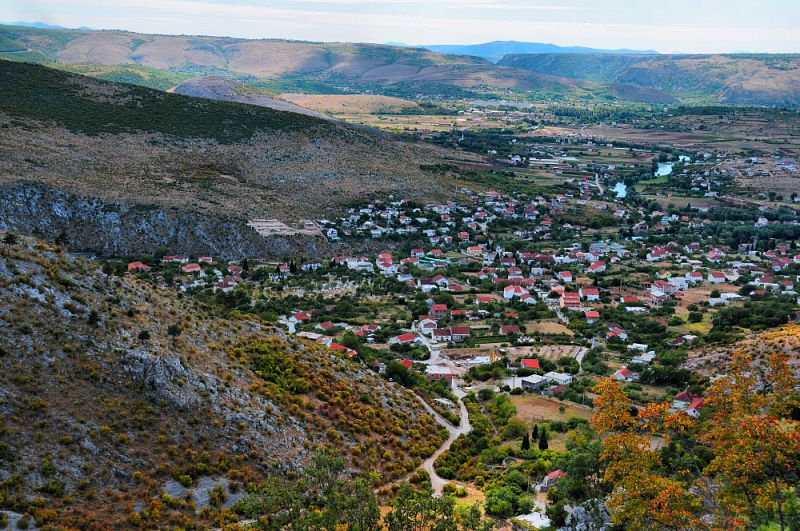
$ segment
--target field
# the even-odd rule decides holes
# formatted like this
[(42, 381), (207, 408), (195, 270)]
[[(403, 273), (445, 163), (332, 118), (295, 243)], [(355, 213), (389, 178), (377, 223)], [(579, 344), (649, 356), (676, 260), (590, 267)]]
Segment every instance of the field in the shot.
[(407, 109), (414, 109), (419, 108), (417, 103), (400, 98), (377, 95), (356, 94), (336, 95), (323, 95), (292, 93), (287, 93), (280, 95), (283, 99), (306, 108), (335, 115), (344, 114), (369, 114), (393, 112), (397, 112)]
[[(563, 420), (567, 420), (572, 417), (578, 417), (588, 419), (592, 417), (593, 413), (591, 408), (587, 406), (582, 406), (569, 402), (563, 402), (535, 394), (525, 394), (511, 397), (512, 402), (517, 409), (516, 418), (527, 421)], [(562, 406), (565, 411), (561, 411)]]
[(531, 321), (525, 324), (525, 328), (528, 333), (536, 333), (548, 335), (554, 335), (563, 334), (573, 336), (574, 332), (559, 321), (555, 320), (534, 320), (536, 321)]

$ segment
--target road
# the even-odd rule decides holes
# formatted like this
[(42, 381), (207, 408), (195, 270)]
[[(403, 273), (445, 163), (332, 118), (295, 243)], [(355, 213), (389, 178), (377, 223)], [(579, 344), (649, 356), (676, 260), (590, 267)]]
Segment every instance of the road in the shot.
[(599, 191), (600, 195), (604, 195), (604, 189), (600, 181), (600, 179), (599, 174), (595, 174), (595, 183)]
[(434, 465), (437, 458), (450, 448), (453, 442), (461, 435), (469, 433), (472, 428), (470, 423), (466, 406), (462, 399), (466, 394), (461, 389), (458, 383), (454, 380), (454, 393), (460, 400), (460, 415), (461, 419), (458, 427), (453, 426), (443, 417), (434, 410), (423, 400), (418, 397), (430, 414), (435, 418), (437, 422), (448, 430), (449, 435), (447, 440), (427, 459), (419, 467), (428, 472), (434, 496), (439, 498), (442, 494), (443, 486), (450, 481), (442, 478), (437, 474)]

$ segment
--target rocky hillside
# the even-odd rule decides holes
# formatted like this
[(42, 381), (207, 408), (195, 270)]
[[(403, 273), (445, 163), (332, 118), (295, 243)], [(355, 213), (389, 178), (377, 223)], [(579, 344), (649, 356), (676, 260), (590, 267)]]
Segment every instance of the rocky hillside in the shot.
[(136, 525), (148, 528), (209, 527), (223, 522), (226, 510), (247, 486), (273, 473), (286, 474), (304, 466), (312, 452), (329, 450), (347, 458), (350, 468), (377, 470), (387, 481), (411, 470), (443, 440), (436, 423), (413, 396), (396, 385), (386, 383), (360, 364), (317, 345), (292, 341), (270, 326), (241, 316), (215, 314), (190, 300), (133, 279), (105, 275), (96, 263), (65, 254), (60, 248), (0, 232), (0, 430), (0, 514), (10, 515), (11, 524), (27, 513), (30, 524), (102, 529)]
[(86, 78), (30, 64), (0, 61), (0, 198), (0, 228), (50, 235), (59, 227), (71, 248), (105, 254), (132, 249), (149, 253), (156, 242), (181, 243), (171, 251), (195, 254), (209, 252), (228, 257), (279, 255), (300, 244), (309, 255), (324, 242), (287, 241), (280, 239), (263, 240), (246, 225), (248, 219), (259, 218), (284, 220), (319, 219), (355, 200), (391, 195), (429, 200), (452, 197), (455, 190), (438, 176), (421, 170), (419, 165), (442, 160), (435, 148), (409, 144), (305, 115), (237, 103), (212, 101)]
[(702, 375), (712, 377), (719, 376), (726, 367), (726, 363), (732, 359), (735, 351), (742, 350), (752, 353), (755, 359), (756, 364), (764, 364), (767, 351), (780, 350), (788, 356), (789, 364), (797, 378), (800, 378), (800, 324), (790, 324), (785, 326), (747, 335), (745, 338), (729, 344), (715, 345), (692, 350), (683, 366)]
[(619, 83), (661, 92), (686, 102), (769, 105), (795, 107), (800, 105), (800, 55), (623, 55), (601, 54), (513, 54), (503, 58), (498, 64), (517, 69), (525, 69), (536, 73), (602, 83)]

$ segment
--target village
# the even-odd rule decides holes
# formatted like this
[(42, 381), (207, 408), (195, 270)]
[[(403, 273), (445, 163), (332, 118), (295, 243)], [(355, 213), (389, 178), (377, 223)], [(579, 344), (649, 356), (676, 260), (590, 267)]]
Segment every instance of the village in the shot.
[[(285, 262), (216, 262), (213, 257), (162, 256), (160, 260), (136, 260), (126, 264), (126, 272), (190, 294), (206, 302), (248, 312), (280, 327), (298, 339), (319, 343), (381, 374), (390, 381), (413, 389), (452, 437), (443, 453), (457, 436), (469, 433), (478, 413), (465, 408), (462, 398), (480, 393), (510, 397), (519, 417), (553, 426), (566, 421), (585, 422), (591, 415), (594, 381), (611, 375), (637, 407), (664, 400), (693, 417), (700, 416), (706, 379), (687, 367), (687, 352), (735, 335), (738, 328), (756, 330), (798, 319), (800, 253), (793, 237), (780, 238), (781, 231), (797, 229), (798, 219), (777, 208), (753, 207), (736, 222), (739, 233), (720, 232), (722, 204), (688, 203), (680, 209), (620, 193), (610, 173), (564, 177), (558, 194), (463, 190), (464, 201), (421, 205), (409, 199), (375, 200), (353, 208), (338, 219), (316, 222), (329, 242), (360, 242), (383, 251)], [(428, 473), (434, 490), (476, 485), (442, 464), (448, 453), (419, 465)], [(535, 507), (520, 506), (522, 520), (540, 521), (548, 504), (546, 490), (563, 474), (557, 468), (541, 475)], [(563, 435), (551, 430), (544, 446), (563, 448)], [(703, 181), (704, 195), (714, 181)]]

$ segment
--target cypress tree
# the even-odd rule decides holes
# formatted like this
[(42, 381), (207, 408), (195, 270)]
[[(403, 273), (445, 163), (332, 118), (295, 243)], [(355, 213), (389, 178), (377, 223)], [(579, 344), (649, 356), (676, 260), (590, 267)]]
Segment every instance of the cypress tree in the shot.
[(532, 434), (533, 439), (537, 439), (539, 436), (538, 424), (534, 424)]
[(539, 440), (538, 445), (539, 450), (547, 450), (549, 446), (548, 447), (547, 435), (546, 431), (542, 428)]
[(521, 450), (524, 451), (530, 450), (530, 439), (528, 434), (527, 433), (523, 435), (521, 446)]

